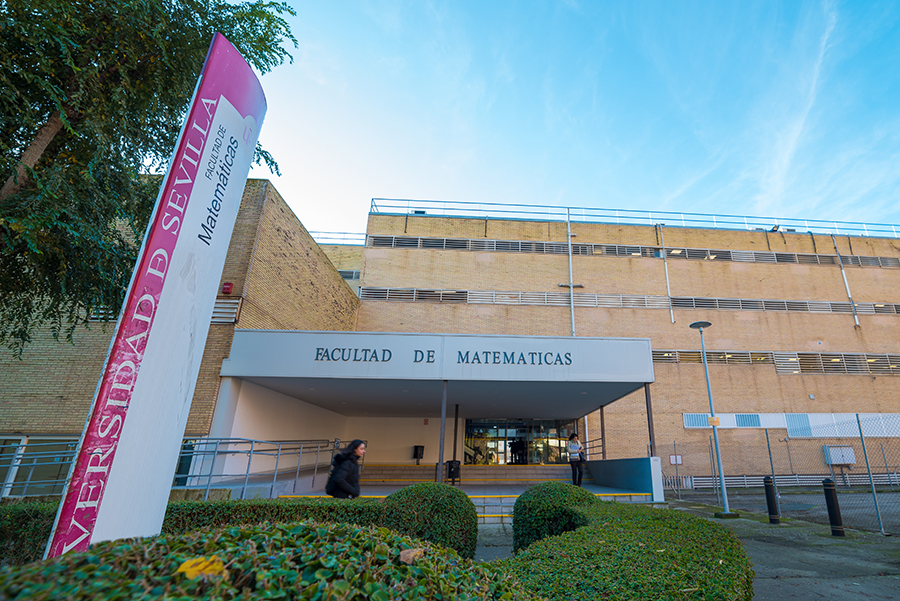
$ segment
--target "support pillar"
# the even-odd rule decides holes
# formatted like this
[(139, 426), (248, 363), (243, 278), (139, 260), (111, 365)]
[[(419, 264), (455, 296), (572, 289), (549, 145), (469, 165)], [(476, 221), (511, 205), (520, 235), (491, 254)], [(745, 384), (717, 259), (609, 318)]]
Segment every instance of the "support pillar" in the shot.
[(439, 445), (439, 454), (437, 470), (437, 482), (442, 483), (444, 474), (444, 448), (445, 442), (446, 420), (447, 398), (448, 380), (443, 381), (441, 408), (440, 438)]
[(651, 396), (649, 383), (645, 383), (644, 386), (647, 413), (649, 436), (651, 456), (658, 456), (657, 452), (653, 421)]
[(453, 451), (453, 461), (457, 460), (458, 429), (459, 409), (459, 404), (455, 404), (454, 423), (454, 428)]
[(605, 424), (605, 416), (604, 411), (605, 407), (601, 405), (600, 410), (600, 431), (602, 448), (602, 459), (605, 460), (607, 459), (607, 449), (606, 445)]

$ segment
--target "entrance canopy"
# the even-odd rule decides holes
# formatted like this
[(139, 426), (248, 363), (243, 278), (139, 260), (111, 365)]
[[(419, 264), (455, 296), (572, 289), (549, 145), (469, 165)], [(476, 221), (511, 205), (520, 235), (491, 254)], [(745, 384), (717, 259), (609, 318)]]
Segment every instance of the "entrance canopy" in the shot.
[(458, 406), (462, 418), (490, 418), (577, 419), (654, 381), (650, 339), (523, 336), (487, 336), (444, 334), (235, 330), (230, 357), (222, 363), (221, 375), (240, 378), (348, 417), (440, 417), (443, 386), (447, 382), (447, 403)]

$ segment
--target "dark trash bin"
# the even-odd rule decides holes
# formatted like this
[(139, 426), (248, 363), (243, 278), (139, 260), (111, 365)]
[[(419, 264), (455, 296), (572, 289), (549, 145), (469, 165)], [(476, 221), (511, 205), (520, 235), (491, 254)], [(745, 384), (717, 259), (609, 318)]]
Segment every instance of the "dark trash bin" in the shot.
[(424, 445), (413, 445), (413, 457), (416, 461), (416, 465), (420, 465), (420, 461), (424, 456)]
[(460, 460), (448, 460), (447, 463), (447, 480), (455, 482), (460, 480)]

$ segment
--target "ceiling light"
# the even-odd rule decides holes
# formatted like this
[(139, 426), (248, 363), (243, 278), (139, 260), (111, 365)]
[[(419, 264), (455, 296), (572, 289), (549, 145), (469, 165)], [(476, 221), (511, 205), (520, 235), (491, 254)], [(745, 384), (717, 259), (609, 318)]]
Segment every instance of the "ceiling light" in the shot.
[(674, 254), (677, 255), (682, 253), (682, 250), (680, 249), (674, 249), (670, 251), (670, 254)]
[(873, 306), (878, 307), (883, 307), (886, 305), (882, 304), (876, 304)]
[(710, 260), (715, 259), (717, 255), (713, 254), (712, 254), (707, 258)]
[(630, 254), (633, 256), (641, 256), (641, 253), (639, 252), (634, 252)]
[(867, 359), (867, 362), (874, 362), (877, 360), (875, 359)]
[(842, 360), (839, 358), (835, 358), (830, 360), (832, 361), (830, 362), (838, 362)]

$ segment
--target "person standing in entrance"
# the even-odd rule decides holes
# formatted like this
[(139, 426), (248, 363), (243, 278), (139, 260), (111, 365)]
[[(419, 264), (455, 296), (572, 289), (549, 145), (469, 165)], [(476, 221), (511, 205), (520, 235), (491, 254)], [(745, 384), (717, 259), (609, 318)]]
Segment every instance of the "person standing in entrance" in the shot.
[(569, 438), (568, 447), (569, 460), (572, 471), (573, 486), (581, 486), (583, 474), (583, 446), (579, 441), (577, 433), (573, 433)]
[(336, 498), (346, 498), (350, 499), (358, 497), (360, 493), (359, 482), (359, 469), (358, 460), (366, 453), (366, 444), (361, 440), (355, 439), (344, 450), (336, 455), (332, 462), (332, 470), (325, 488), (327, 494)]

